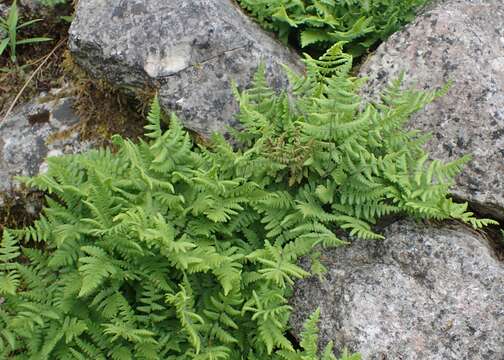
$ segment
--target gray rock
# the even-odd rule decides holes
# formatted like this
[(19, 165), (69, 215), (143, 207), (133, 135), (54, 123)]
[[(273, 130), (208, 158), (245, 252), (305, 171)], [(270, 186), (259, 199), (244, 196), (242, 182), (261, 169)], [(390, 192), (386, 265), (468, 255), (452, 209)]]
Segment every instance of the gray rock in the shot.
[(295, 309), (291, 322), (298, 335), (303, 322), (318, 306), (321, 311), (320, 326), (322, 344), (334, 339), (337, 350), (346, 346), (355, 351), (359, 351), (365, 360), (471, 360), (504, 359), (504, 264), (498, 260), (486, 240), (479, 234), (461, 224), (447, 224), (436, 226), (428, 226), (406, 221), (400, 221), (388, 227), (385, 232), (386, 239), (382, 241), (356, 241), (349, 246), (323, 252), (322, 259), (328, 270), (322, 283), (316, 277), (297, 282), (292, 303)]
[(363, 66), (360, 73), (371, 79), (363, 91), (372, 98), (390, 80), (396, 78), (401, 71), (405, 71), (406, 86), (414, 85), (419, 88), (431, 89), (440, 87), (452, 79), (453, 85), (448, 94), (440, 98), (416, 115), (410, 122), (411, 127), (434, 133), (427, 148), (434, 157), (452, 161), (464, 154), (472, 154), (473, 160), (458, 179), (453, 192), (457, 197), (472, 202), (479, 211), (504, 220), (504, 26), (504, 8), (502, 0), (443, 0), (402, 31), (395, 34), (382, 44)]
[[(0, 4), (0, 18), (7, 20), (9, 15), (10, 7), (5, 4)], [(5, 29), (1, 28), (0, 31), (0, 39), (4, 40), (7, 36), (8, 37), (7, 31)], [(6, 56), (7, 52), (8, 54), (8, 49), (5, 50), (2, 56)]]
[(27, 12), (32, 16), (45, 19), (46, 21), (50, 18), (54, 18), (57, 14), (57, 10), (55, 6), (50, 6), (44, 5), (38, 0), (18, 0), (18, 4), (22, 6), (22, 11)]
[(4, 4), (0, 4), (0, 17), (6, 18), (8, 16), (8, 12), (9, 8), (8, 6)]
[(235, 125), (234, 114), (237, 110), (237, 105), (232, 95), (231, 81), (235, 80), (240, 87), (247, 86), (261, 61), (265, 64), (269, 78), (277, 89), (286, 85), (286, 79), (280, 64), (285, 64), (298, 69), (302, 69), (298, 56), (283, 46), (246, 17), (232, 0), (167, 1), (163, 0), (132, 0), (112, 1), (88, 0), (79, 2), (75, 19), (70, 30), (69, 46), (77, 62), (91, 73), (94, 77), (105, 78), (112, 83), (120, 86), (140, 88), (148, 84), (160, 84), (160, 100), (165, 109), (178, 111), (187, 127), (207, 136), (215, 131), (224, 132), (227, 125)]
[[(9, 8), (8, 6), (4, 4), (0, 4), (0, 17), (4, 19), (7, 19), (9, 12)], [(6, 31), (2, 28), (1, 30), (0, 28), (0, 39), (4, 39), (7, 35)]]
[(23, 8), (27, 10), (33, 14), (37, 14), (43, 11), (46, 11), (44, 6), (38, 1), (34, 0), (19, 0), (18, 2)]
[(93, 143), (87, 142), (81, 142), (77, 127), (79, 119), (72, 110), (72, 98), (64, 98), (53, 100), (44, 100), (43, 96), (16, 109), (4, 122), (0, 123), (0, 193), (11, 195), (19, 188), (19, 182), (14, 179), (15, 176), (34, 176), (46, 170), (47, 166), (45, 161), (48, 156), (58, 156), (63, 154), (76, 153), (89, 149)]

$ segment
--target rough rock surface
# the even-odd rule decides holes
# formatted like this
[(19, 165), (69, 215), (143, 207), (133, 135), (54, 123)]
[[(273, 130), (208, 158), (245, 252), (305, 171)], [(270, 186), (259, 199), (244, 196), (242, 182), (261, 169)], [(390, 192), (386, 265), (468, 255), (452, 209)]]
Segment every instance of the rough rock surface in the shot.
[(322, 344), (334, 339), (336, 349), (346, 346), (355, 351), (359, 351), (365, 360), (425, 360), (449, 360), (504, 359), (504, 264), (497, 259), (484, 238), (470, 229), (457, 224), (453, 225), (428, 226), (407, 221), (400, 221), (389, 226), (385, 232), (386, 239), (382, 241), (356, 241), (350, 246), (323, 252), (323, 261), (328, 269), (325, 281), (321, 282), (315, 277), (298, 282), (292, 302), (295, 313), (290, 320), (298, 334), (303, 322), (318, 306), (321, 311), (320, 327)]
[(79, 122), (79, 118), (72, 111), (72, 98), (64, 98), (44, 101), (44, 97), (40, 97), (32, 102), (23, 105), (13, 112), (4, 122), (0, 123), (0, 194), (9, 194), (14, 190), (18, 189), (19, 184), (13, 177), (18, 176), (34, 176), (45, 170), (47, 165), (45, 159), (49, 156), (58, 156), (64, 154), (81, 152), (91, 147), (91, 142), (81, 142), (79, 134), (74, 128)]
[(39, 1), (33, 0), (20, 0), (19, 3), (23, 8), (23, 10), (27, 10), (30, 14), (35, 15), (39, 17), (45, 18), (50, 17), (55, 13), (55, 7), (42, 5)]
[(372, 97), (390, 80), (396, 78), (401, 71), (405, 71), (406, 86), (414, 85), (419, 88), (437, 88), (452, 80), (453, 85), (448, 94), (437, 100), (415, 116), (409, 124), (413, 127), (433, 133), (433, 137), (428, 146), (430, 153), (437, 158), (452, 160), (464, 154), (472, 154), (473, 160), (458, 179), (453, 193), (462, 199), (471, 201), (482, 212), (504, 220), (504, 8), (502, 0), (443, 0), (402, 31), (391, 36), (362, 67), (361, 74), (368, 76), (370, 80), (364, 92)]
[(177, 110), (187, 127), (205, 135), (218, 131), (224, 132), (227, 125), (234, 125), (233, 113), (238, 109), (231, 92), (231, 80), (236, 81), (239, 86), (247, 86), (259, 63), (264, 62), (271, 81), (276, 88), (282, 87), (286, 81), (280, 63), (301, 69), (298, 57), (263, 31), (243, 14), (232, 0), (167, 1), (163, 0), (130, 0), (112, 1), (88, 0), (79, 2), (75, 19), (70, 30), (69, 46), (77, 62), (96, 77), (103, 77), (117, 85), (131, 87), (141, 87), (147, 84), (160, 84), (160, 101), (166, 109)]
[(3, 4), (0, 4), (0, 17), (4, 17), (4, 18), (8, 16), (8, 9), (9, 9), (7, 5)]

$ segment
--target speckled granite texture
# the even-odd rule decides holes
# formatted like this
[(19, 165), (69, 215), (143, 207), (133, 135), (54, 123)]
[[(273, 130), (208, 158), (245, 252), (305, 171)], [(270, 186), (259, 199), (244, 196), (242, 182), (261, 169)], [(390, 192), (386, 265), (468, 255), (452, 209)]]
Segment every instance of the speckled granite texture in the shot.
[(79, 119), (72, 110), (72, 98), (65, 98), (48, 101), (41, 97), (31, 102), (18, 107), (4, 122), (0, 123), (0, 193), (6, 194), (18, 189), (19, 184), (13, 177), (18, 176), (33, 176), (45, 171), (47, 165), (45, 159), (49, 156), (58, 156), (64, 154), (81, 152), (91, 147), (91, 143), (81, 141), (78, 131), (73, 130), (74, 126), (78, 124)]
[(298, 69), (302, 68), (297, 56), (262, 30), (242, 13), (232, 0), (169, 1), (163, 0), (127, 0), (115, 1), (88, 0), (80, 1), (76, 13), (76, 18), (71, 27), (69, 46), (77, 62), (97, 77), (103, 77), (116, 85), (140, 88), (146, 84), (160, 84), (160, 100), (166, 109), (178, 111), (186, 127), (208, 136), (215, 131), (225, 132), (226, 126), (235, 124), (234, 114), (238, 108), (231, 91), (231, 80), (235, 81), (242, 87), (248, 85), (260, 62), (264, 62), (270, 79), (276, 88), (283, 87), (287, 83), (280, 64), (286, 64)]
[(496, 259), (486, 240), (472, 230), (459, 224), (438, 226), (417, 224), (407, 221), (401, 221), (386, 228), (384, 241), (356, 241), (349, 246), (324, 252), (322, 259), (328, 270), (325, 281), (321, 282), (316, 277), (297, 282), (292, 303), (295, 310), (291, 322), (298, 334), (303, 322), (318, 306), (321, 311), (320, 326), (322, 344), (332, 339), (340, 350), (344, 345), (362, 354), (364, 360), (473, 360), (504, 359), (504, 264)]
[(419, 113), (410, 122), (411, 127), (431, 132), (434, 136), (428, 147), (433, 157), (452, 160), (464, 154), (472, 154), (473, 160), (458, 179), (453, 191), (456, 196), (472, 202), (482, 212), (504, 220), (504, 3), (500, 0), (450, 0), (441, 2), (402, 31), (395, 34), (376, 51), (363, 66), (360, 73), (369, 77), (370, 81), (364, 91), (371, 98), (390, 80), (396, 78), (401, 71), (405, 71), (406, 86), (430, 89), (439, 87), (451, 80), (453, 85), (448, 94), (437, 100)]

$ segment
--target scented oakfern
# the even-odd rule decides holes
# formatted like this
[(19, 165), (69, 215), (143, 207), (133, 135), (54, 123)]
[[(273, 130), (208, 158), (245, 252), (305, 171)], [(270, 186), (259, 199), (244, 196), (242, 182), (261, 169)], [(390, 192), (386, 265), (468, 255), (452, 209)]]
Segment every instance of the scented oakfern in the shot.
[(360, 55), (379, 41), (385, 39), (404, 25), (414, 19), (416, 11), (429, 0), (343, 0), (339, 1), (331, 0), (239, 0), (240, 5), (251, 13), (264, 28), (278, 33), (280, 37), (285, 43), (293, 33), (299, 36), (300, 45), (304, 47), (315, 44), (324, 48), (340, 41), (348, 41), (347, 50), (356, 55)]
[(56, 6), (61, 4), (65, 4), (69, 1), (65, 0), (35, 0), (35, 2), (37, 2), (43, 5), (48, 6)]
[[(274, 93), (267, 85), (263, 71), (258, 72), (253, 88), (237, 93), (243, 131), (237, 134), (238, 150), (216, 134), (210, 147), (195, 146), (175, 115), (170, 118), (167, 132), (158, 102), (154, 100), (146, 128), (146, 139), (136, 142), (116, 136), (113, 140), (117, 151), (106, 149), (49, 159), (48, 173), (25, 181), (28, 185), (47, 192), (47, 205), (39, 220), (30, 228), (4, 231), (0, 249), (0, 357), (10, 359), (180, 359), (288, 359), (317, 359), (316, 314), (308, 321), (300, 349), (296, 349), (286, 335), (291, 308), (287, 300), (295, 281), (310, 274), (296, 263), (301, 256), (312, 254), (314, 273), (324, 269), (312, 250), (315, 246), (338, 246), (347, 243), (335, 234), (342, 229), (356, 236), (372, 239), (381, 237), (371, 227), (383, 215), (402, 212), (417, 218), (457, 218), (479, 227), (489, 221), (475, 219), (464, 204), (456, 204), (446, 195), (453, 177), (466, 159), (446, 164), (428, 160), (421, 146), (424, 138), (401, 128), (409, 115), (431, 101), (438, 93), (400, 92), (398, 83), (391, 87), (380, 104), (365, 104), (357, 94), (362, 80), (349, 77), (351, 57), (342, 53), (342, 44), (338, 44), (319, 60), (307, 59), (307, 76), (302, 77), (290, 72), (292, 95)], [(335, 358), (330, 347), (320, 357), (325, 360)], [(343, 359), (358, 359), (345, 353)]]

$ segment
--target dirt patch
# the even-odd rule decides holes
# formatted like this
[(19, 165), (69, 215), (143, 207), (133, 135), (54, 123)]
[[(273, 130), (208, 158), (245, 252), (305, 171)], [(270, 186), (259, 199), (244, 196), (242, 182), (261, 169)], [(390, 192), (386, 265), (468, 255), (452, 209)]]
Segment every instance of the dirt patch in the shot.
[[(6, 72), (0, 72), (0, 117), (4, 115), (7, 109), (32, 73), (61, 40), (65, 39), (68, 31), (69, 24), (61, 20), (60, 16), (68, 16), (71, 12), (71, 6), (62, 8), (52, 16), (30, 26), (20, 29), (17, 35), (19, 39), (24, 39), (36, 37), (47, 37), (52, 39), (51, 41), (17, 46), (16, 51), (17, 60), (14, 64), (10, 58), (8, 48), (0, 58), (0, 68), (10, 69)], [(59, 63), (64, 50), (61, 46), (51, 57), (37, 73), (23, 92), (18, 102), (21, 103), (29, 100), (40, 93), (60, 86), (63, 73)], [(19, 25), (36, 17), (23, 8), (19, 7)]]
[(33, 224), (34, 221), (39, 218), (40, 213), (45, 203), (45, 195), (41, 192), (36, 192), (26, 189), (13, 193), (5, 193), (0, 195), (2, 199), (3, 204), (0, 208), (0, 233), (5, 228), (15, 229), (22, 228)]

